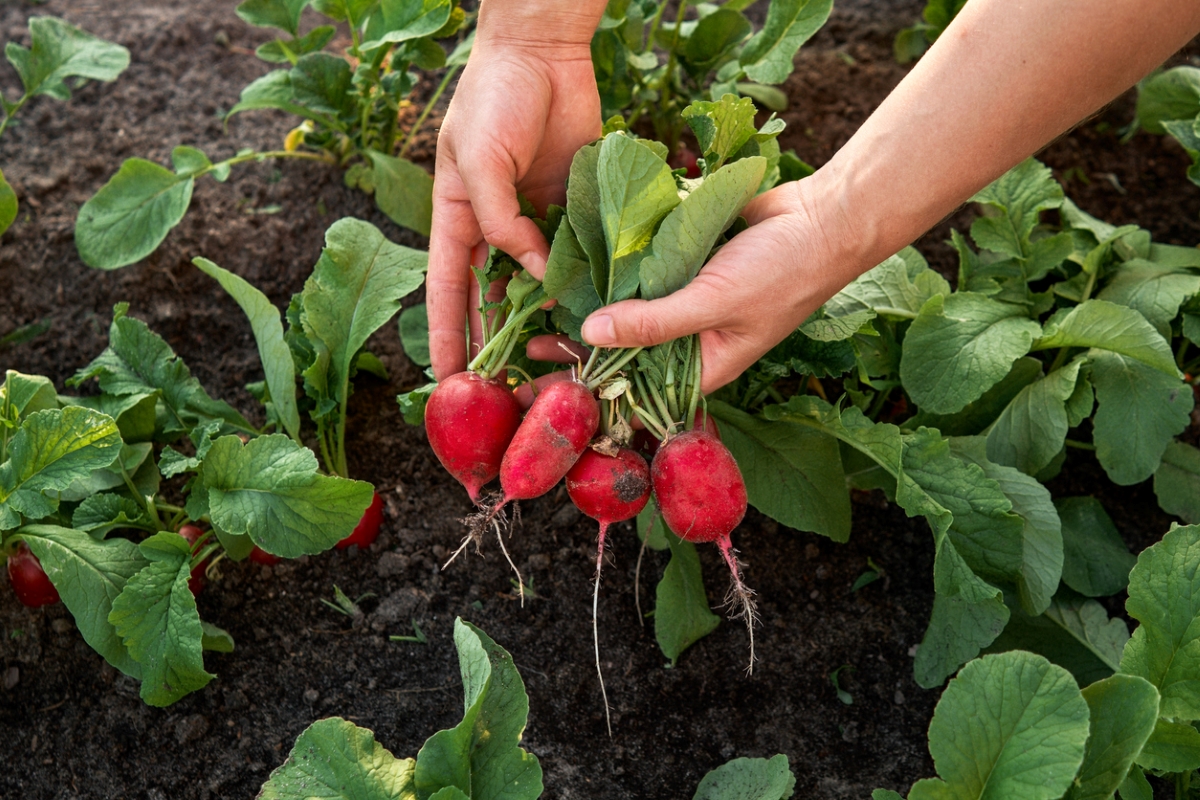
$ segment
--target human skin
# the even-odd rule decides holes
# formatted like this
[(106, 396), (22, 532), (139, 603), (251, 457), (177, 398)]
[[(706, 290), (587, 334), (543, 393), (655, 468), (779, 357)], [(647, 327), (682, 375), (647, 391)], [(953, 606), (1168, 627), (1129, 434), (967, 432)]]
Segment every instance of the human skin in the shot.
[[(688, 286), (658, 301), (627, 300), (594, 312), (583, 325), (583, 338), (594, 347), (645, 347), (699, 331), (703, 364), (702, 389), (708, 393), (736, 378), (847, 283), (914, 240), (984, 186), (1128, 88), (1200, 32), (1200, 4), (1170, 0), (1059, 0), (1051, 3), (1013, 3), (1000, 0), (971, 0), (940, 38), (840, 151), (811, 177), (779, 186), (755, 198), (742, 213), (750, 226), (719, 251)], [(439, 143), (429, 275), (431, 353), (438, 378), (465, 368), (470, 249), (485, 241), (510, 253), (536, 277), (543, 274), (548, 248), (530, 221), (515, 219), (517, 189), (539, 205), (560, 200), (573, 151), (599, 134), (599, 111), (589, 121), (581, 115), (598, 103), (583, 31), (589, 40), (604, 3), (574, 2), (570, 17), (553, 18), (559, 3), (486, 0), (478, 34), (486, 43), (478, 63), (479, 44), (452, 102)], [(525, 13), (552, 20), (552, 25), (523, 29)], [(557, 348), (540, 341), (532, 351), (555, 357)], [(514, 135), (506, 129), (515, 108), (522, 122)], [(547, 48), (544, 37), (557, 28), (560, 44)]]

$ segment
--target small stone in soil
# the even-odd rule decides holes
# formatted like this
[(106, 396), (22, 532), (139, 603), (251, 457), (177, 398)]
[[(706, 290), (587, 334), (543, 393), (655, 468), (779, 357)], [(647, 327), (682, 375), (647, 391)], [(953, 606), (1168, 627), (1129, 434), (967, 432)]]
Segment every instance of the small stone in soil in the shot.
[(316, 703), (320, 696), (318, 691), (314, 689), (309, 689), (305, 691), (303, 696), (305, 701), (310, 704)]
[(53, 631), (57, 634), (66, 634), (74, 628), (73, 622), (67, 618), (59, 618), (52, 621), (51, 626)]
[(20, 679), (20, 669), (16, 666), (11, 666), (4, 672), (3, 681), (3, 685), (6, 690), (11, 690), (16, 687)]
[(203, 715), (193, 714), (182, 719), (175, 725), (175, 737), (180, 745), (201, 739), (207, 732), (209, 728), (209, 723)]

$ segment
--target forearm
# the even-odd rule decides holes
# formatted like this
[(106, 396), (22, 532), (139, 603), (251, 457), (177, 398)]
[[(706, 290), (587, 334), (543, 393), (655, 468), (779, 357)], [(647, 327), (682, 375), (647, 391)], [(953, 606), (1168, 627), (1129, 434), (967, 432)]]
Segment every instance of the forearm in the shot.
[(543, 50), (552, 51), (563, 48), (574, 49), (590, 45), (593, 34), (605, 10), (607, 0), (483, 0), (480, 7), (477, 42), (485, 47), (496, 45), (533, 45)]
[(984, 186), (1134, 84), (1200, 31), (1200, 3), (1171, 0), (1073, 0), (1018, 4), (1000, 0), (971, 0), (933, 47), (836, 156), (812, 177), (804, 193), (827, 235), (853, 244), (837, 262), (852, 277), (908, 244)]

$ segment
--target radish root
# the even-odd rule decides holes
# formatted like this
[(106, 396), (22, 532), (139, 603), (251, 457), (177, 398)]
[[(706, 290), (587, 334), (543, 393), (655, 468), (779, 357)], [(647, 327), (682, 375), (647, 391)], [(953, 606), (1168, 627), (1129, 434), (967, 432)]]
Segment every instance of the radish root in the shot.
[(730, 619), (744, 619), (748, 632), (750, 654), (747, 675), (752, 675), (755, 661), (754, 640), (754, 627), (758, 620), (754, 591), (745, 585), (741, 578), (737, 557), (729, 535), (719, 538), (717, 543), (731, 573), (731, 585), (725, 599), (724, 606), (729, 609)]
[(598, 637), (598, 597), (601, 578), (605, 540), (608, 524), (601, 522), (597, 550), (597, 558), (594, 582), (593, 605), (593, 630), (595, 661), (605, 709), (607, 729), (610, 740), (612, 736), (611, 714), (601, 667)]

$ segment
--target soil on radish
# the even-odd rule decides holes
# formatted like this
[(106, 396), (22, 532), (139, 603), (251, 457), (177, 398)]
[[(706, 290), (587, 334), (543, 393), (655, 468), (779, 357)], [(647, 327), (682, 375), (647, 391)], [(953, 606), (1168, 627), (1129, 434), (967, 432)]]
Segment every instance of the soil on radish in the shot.
[[(855, 494), (853, 535), (846, 546), (784, 528), (751, 511), (734, 536), (761, 610), (755, 675), (745, 678), (746, 631), (729, 621), (667, 669), (648, 624), (640, 627), (632, 590), (638, 545), (630, 524), (612, 526), (600, 611), (605, 672), (615, 734), (609, 741), (596, 686), (590, 626), (596, 525), (569, 505), (564, 488), (522, 506), (523, 524), (508, 546), (537, 595), (521, 608), (504, 559), (493, 547), (438, 569), (462, 536), (458, 519), (473, 510), (461, 486), (442, 470), (419, 429), (404, 426), (393, 396), (422, 382), (390, 326), (369, 344), (391, 372), (389, 382), (364, 377), (350, 404), (351, 474), (374, 482), (385, 499), (383, 531), (368, 551), (349, 550), (273, 565), (223, 563), (198, 601), (203, 617), (228, 629), (238, 644), (234, 654), (208, 654), (211, 686), (164, 710), (138, 700), (137, 685), (109, 668), (81, 639), (63, 606), (27, 610), (0, 585), (0, 738), (15, 769), (0, 770), (0, 796), (37, 800), (65, 798), (248, 798), (285, 757), (297, 734), (315, 719), (339, 714), (371, 729), (395, 755), (413, 755), (429, 733), (455, 724), (461, 713), (460, 677), (450, 638), (455, 615), (477, 624), (513, 654), (529, 691), (531, 710), (525, 745), (542, 760), (548, 798), (677, 798), (690, 796), (703, 773), (733, 757), (789, 755), (800, 798), (864, 798), (877, 786), (899, 789), (934, 772), (926, 750), (926, 730), (940, 692), (922, 690), (911, 680), (912, 648), (919, 641), (930, 610), (932, 549), (928, 528), (876, 494)], [(123, 300), (170, 343), (210, 391), (246, 411), (255, 407), (243, 384), (261, 379), (253, 339), (238, 307), (189, 261), (201, 254), (249, 279), (282, 307), (308, 276), (328, 225), (345, 214), (369, 219), (395, 241), (421, 247), (425, 241), (394, 226), (335, 171), (313, 163), (242, 165), (227, 184), (199, 181), (190, 213), (157, 253), (138, 266), (106, 274), (81, 265), (71, 236), (76, 210), (130, 155), (166, 163), (171, 147), (184, 142), (223, 157), (244, 146), (275, 147), (296, 119), (271, 112), (240, 114), (223, 133), (221, 118), (243, 86), (269, 69), (250, 52), (269, 35), (236, 19), (233, 0), (106, 3), (51, 0), (43, 4), (0, 4), (0, 39), (22, 41), (30, 14), (56, 14), (133, 50), (133, 65), (114, 85), (87, 85), (66, 105), (41, 97), (0, 142), (0, 166), (20, 197), (21, 216), (0, 242), (0, 332), (45, 319), (52, 332), (0, 353), (0, 367), (47, 374), (59, 385), (105, 346), (112, 304)], [(782, 144), (815, 165), (826, 161), (906, 72), (891, 61), (891, 36), (920, 15), (922, 0), (846, 0), (801, 56), (785, 88), (793, 99)], [(1169, 140), (1140, 136), (1123, 148), (1116, 141), (1133, 108), (1128, 95), (1042, 154), (1083, 209), (1115, 223), (1137, 221), (1163, 242), (1200, 242), (1200, 190), (1185, 181), (1188, 158)], [(1090, 454), (1073, 451), (1055, 494), (1096, 494), (1134, 550), (1160, 538), (1172, 520), (1157, 509), (1151, 486), (1113, 487)], [(971, 213), (960, 211), (918, 244), (939, 270), (955, 269), (953, 250), (943, 245), (951, 224), (963, 230)], [(361, 617), (342, 617), (318, 603), (336, 584), (352, 597), (374, 591)], [(700, 548), (711, 604), (718, 606), (728, 584), (717, 548)], [(649, 553), (642, 571), (642, 608), (649, 608), (665, 554)], [(868, 556), (888, 571), (885, 578), (851, 594)], [(428, 645), (388, 642), (388, 635), (410, 633), (414, 618), (429, 638)], [(838, 680), (855, 701), (843, 706), (827, 676), (847, 663)], [(0, 87), (10, 98), (18, 88), (10, 68), (2, 67)], [(431, 132), (413, 150), (426, 163), (434, 150)]]

